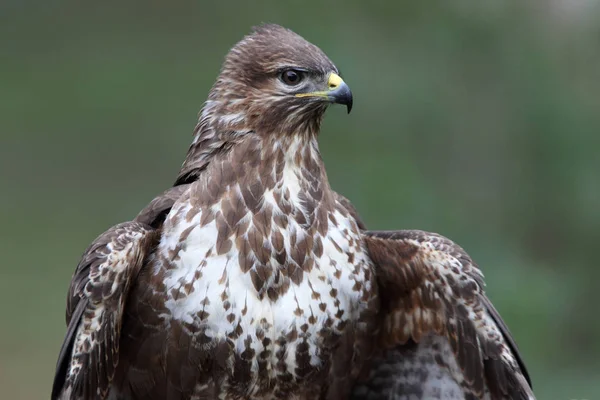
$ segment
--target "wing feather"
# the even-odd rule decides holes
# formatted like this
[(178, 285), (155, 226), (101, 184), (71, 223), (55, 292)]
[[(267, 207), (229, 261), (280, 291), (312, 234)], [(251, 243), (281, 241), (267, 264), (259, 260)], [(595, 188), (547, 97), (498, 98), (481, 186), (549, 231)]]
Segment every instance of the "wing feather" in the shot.
[(133, 221), (116, 225), (101, 235), (88, 247), (76, 269), (68, 292), (66, 312), (67, 332), (59, 354), (52, 392), (52, 399), (64, 398), (93, 399), (106, 397), (118, 362), (119, 340), (123, 314), (130, 287), (159, 239), (161, 225), (166, 215), (173, 205), (190, 186), (180, 185), (164, 192), (147, 205)]
[(378, 232), (370, 231), (364, 232), (364, 239), (370, 256), (375, 266), (382, 303), (380, 345), (384, 352), (404, 355), (402, 349), (432, 343), (432, 336), (443, 338), (449, 345), (454, 360), (444, 359), (439, 343), (425, 352), (437, 351), (439, 357), (434, 361), (448, 370), (450, 365), (457, 365), (456, 371), (452, 371), (453, 379), (461, 386), (465, 396), (473, 398), (484, 398), (489, 395), (493, 399), (534, 399), (530, 380), (516, 345), (505, 324), (485, 294), (483, 276), (478, 267), (463, 249), (445, 237), (431, 233), (413, 230)]
[(122, 316), (129, 288), (158, 240), (159, 232), (147, 225), (136, 222), (127, 222), (115, 226), (98, 237), (87, 250), (76, 270), (69, 293), (67, 308), (67, 334), (59, 355), (52, 393), (52, 399), (65, 398), (87, 399), (104, 398), (108, 391), (118, 359), (119, 341)]

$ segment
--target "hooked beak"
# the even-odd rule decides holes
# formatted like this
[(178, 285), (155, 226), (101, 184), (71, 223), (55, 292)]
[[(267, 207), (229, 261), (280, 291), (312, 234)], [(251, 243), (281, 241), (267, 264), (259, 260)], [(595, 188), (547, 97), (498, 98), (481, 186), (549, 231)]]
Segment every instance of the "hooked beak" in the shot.
[(332, 103), (347, 105), (348, 114), (351, 111), (353, 103), (352, 93), (347, 85), (338, 74), (331, 72), (328, 78), (327, 86), (328, 85), (327, 90), (307, 93), (297, 93), (295, 97), (318, 97), (323, 98)]
[(328, 87), (327, 96), (329, 100), (333, 103), (342, 104), (347, 106), (348, 115), (352, 108), (353, 102), (353, 98), (352, 93), (348, 85), (344, 82), (340, 76), (333, 72), (329, 75), (328, 82)]

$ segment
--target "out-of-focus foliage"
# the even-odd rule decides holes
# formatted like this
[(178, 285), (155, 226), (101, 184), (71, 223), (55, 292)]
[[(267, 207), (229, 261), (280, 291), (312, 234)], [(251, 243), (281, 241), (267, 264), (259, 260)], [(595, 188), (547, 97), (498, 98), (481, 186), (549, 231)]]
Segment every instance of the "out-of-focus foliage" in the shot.
[(354, 112), (348, 117), (340, 107), (329, 110), (321, 137), (321, 147), (332, 185), (354, 202), (371, 229), (418, 228), (439, 232), (457, 241), (470, 252), (487, 276), (488, 292), (518, 341), (540, 399), (600, 399), (599, 369), (600, 329), (597, 288), (600, 272), (596, 260), (600, 239), (600, 9), (590, 1), (508, 1), (404, 2), (348, 1), (324, 4), (318, 1), (253, 3), (226, 1), (210, 4), (202, 2), (60, 2), (4, 0), (0, 4), (0, 191), (1, 235), (0, 296), (0, 385), (3, 399), (35, 399), (48, 397), (56, 358), (65, 330), (63, 313), (67, 286), (80, 254), (95, 236), (111, 225), (131, 218), (153, 197), (172, 183), (189, 143), (198, 112), (228, 49), (258, 22), (277, 22), (293, 29), (321, 47), (337, 64), (355, 94)]

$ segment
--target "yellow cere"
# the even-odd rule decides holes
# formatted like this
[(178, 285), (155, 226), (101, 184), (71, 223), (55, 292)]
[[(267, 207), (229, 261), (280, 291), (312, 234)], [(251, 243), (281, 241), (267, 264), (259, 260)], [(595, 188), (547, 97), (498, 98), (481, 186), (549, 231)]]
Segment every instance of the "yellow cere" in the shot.
[(328, 83), (328, 87), (330, 90), (335, 89), (340, 86), (343, 82), (342, 78), (338, 75), (337, 74), (332, 72), (329, 76)]

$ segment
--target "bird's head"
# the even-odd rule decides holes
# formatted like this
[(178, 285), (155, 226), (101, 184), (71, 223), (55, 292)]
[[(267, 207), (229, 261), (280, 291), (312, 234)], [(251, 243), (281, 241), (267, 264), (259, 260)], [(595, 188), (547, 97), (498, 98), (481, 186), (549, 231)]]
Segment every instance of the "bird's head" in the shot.
[(334, 103), (346, 105), (349, 113), (352, 106), (352, 93), (340, 76), (338, 69), (320, 49), (293, 32), (278, 25), (266, 24), (260, 26), (234, 46), (227, 55), (219, 75), (201, 112), (187, 156), (176, 182), (177, 185), (193, 181), (215, 156), (226, 154), (239, 143), (249, 139), (274, 140), (278, 147), (285, 148), (292, 143), (307, 143), (314, 147), (324, 112), (329, 104)]
[(209, 103), (214, 102), (213, 116), (218, 119), (225, 129), (244, 129), (266, 134), (279, 133), (284, 135), (307, 132), (317, 134), (323, 114), (329, 104), (334, 103), (346, 105), (349, 113), (352, 107), (352, 93), (340, 76), (338, 69), (320, 49), (292, 31), (274, 24), (267, 24), (260, 26), (234, 46), (226, 57), (219, 77), (209, 96)]

